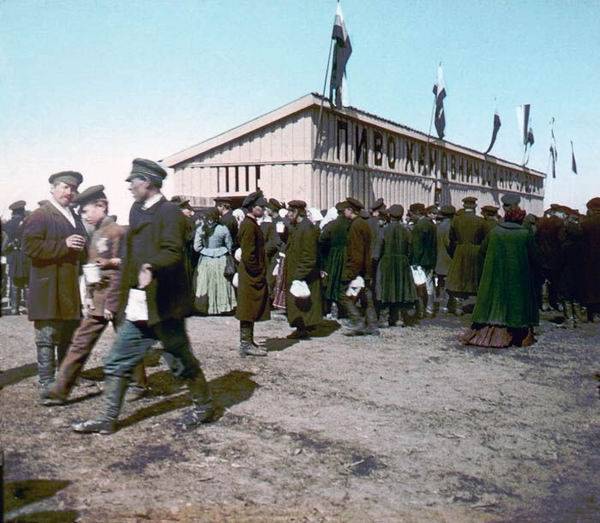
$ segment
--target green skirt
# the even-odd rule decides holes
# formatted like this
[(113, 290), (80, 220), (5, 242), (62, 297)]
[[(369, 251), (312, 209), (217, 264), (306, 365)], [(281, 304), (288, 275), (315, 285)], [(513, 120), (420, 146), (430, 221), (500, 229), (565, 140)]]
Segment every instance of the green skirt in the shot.
[(214, 258), (201, 256), (197, 269), (196, 278), (195, 301), (196, 308), (199, 313), (213, 315), (230, 312), (235, 308), (236, 304), (235, 292), (233, 286), (223, 275), (226, 262), (225, 256)]

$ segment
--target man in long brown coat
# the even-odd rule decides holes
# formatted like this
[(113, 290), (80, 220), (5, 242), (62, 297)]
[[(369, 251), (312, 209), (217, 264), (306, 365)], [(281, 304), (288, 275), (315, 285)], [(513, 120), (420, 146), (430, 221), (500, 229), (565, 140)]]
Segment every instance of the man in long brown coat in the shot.
[[(287, 316), (290, 326), (296, 329), (288, 338), (295, 339), (305, 339), (310, 337), (310, 330), (318, 326), (322, 318), (322, 306), (320, 268), (318, 249), (319, 231), (306, 216), (306, 202), (299, 200), (295, 200), (288, 203), (290, 221), (293, 225), (286, 248), (286, 294)], [(310, 291), (310, 296), (306, 298), (299, 298), (291, 293), (293, 281), (301, 281), (306, 283)]]
[[(380, 335), (377, 326), (377, 315), (375, 309), (373, 295), (372, 232), (367, 222), (358, 216), (364, 207), (361, 201), (351, 198), (346, 198), (347, 205), (344, 210), (344, 215), (351, 223), (348, 233), (348, 241), (342, 279), (342, 294), (339, 302), (348, 313), (353, 326), (343, 334), (350, 336), (365, 335)], [(363, 321), (356, 305), (352, 298), (347, 295), (347, 290), (350, 285), (359, 275), (363, 278), (365, 285), (359, 296), (366, 312), (366, 325)]]
[(254, 322), (270, 320), (269, 293), (267, 278), (267, 264), (265, 252), (265, 238), (257, 221), (263, 214), (267, 202), (261, 190), (249, 195), (243, 202), (243, 207), (249, 210), (239, 227), (238, 236), (238, 241), (241, 251), (241, 260), (238, 266), (238, 300), (236, 312), (236, 317), (240, 322), (240, 344), (239, 351), (241, 356), (267, 356), (266, 349), (254, 343)]
[[(85, 316), (75, 333), (70, 347), (60, 366), (54, 385), (47, 391), (48, 400), (45, 404), (50, 405), (62, 403), (66, 400), (92, 351), (97, 342), (112, 320), (115, 325), (119, 302), (119, 290), (122, 240), (124, 241), (125, 229), (118, 225), (108, 214), (108, 201), (102, 184), (90, 187), (77, 196), (75, 202), (79, 207), (80, 214), (88, 224), (93, 227), (93, 233), (89, 243), (88, 254), (88, 264), (96, 264), (98, 272), (98, 281), (86, 281), (86, 297), (84, 305)], [(132, 398), (138, 399), (144, 395), (146, 382), (143, 362), (136, 369), (134, 376), (136, 384)]]
[(477, 294), (480, 274), (481, 262), (479, 256), (479, 249), (485, 238), (486, 234), (484, 220), (475, 214), (477, 198), (473, 197), (465, 197), (463, 201), (463, 211), (455, 216), (450, 227), (448, 252), (452, 259), (449, 269), (447, 281), (447, 289), (456, 301), (455, 311), (457, 315), (461, 315), (463, 311), (462, 306), (463, 299)]
[(594, 314), (600, 312), (600, 197), (596, 197), (587, 202), (588, 215), (582, 222), (583, 242), (582, 279), (583, 283), (582, 302), (587, 308), (589, 321), (593, 321)]
[(49, 201), (32, 213), (25, 223), (23, 234), (23, 247), (25, 252), (31, 259), (30, 282), (28, 301), (28, 317), (34, 324), (39, 376), (42, 393), (55, 379), (56, 360), (61, 361), (65, 355), (73, 334), (80, 321), (81, 313), (81, 302), (79, 288), (80, 263), (85, 259), (86, 231), (80, 219), (72, 211), (70, 206), (83, 179), (82, 174), (71, 171), (65, 171), (51, 175), (49, 181), (51, 185)]

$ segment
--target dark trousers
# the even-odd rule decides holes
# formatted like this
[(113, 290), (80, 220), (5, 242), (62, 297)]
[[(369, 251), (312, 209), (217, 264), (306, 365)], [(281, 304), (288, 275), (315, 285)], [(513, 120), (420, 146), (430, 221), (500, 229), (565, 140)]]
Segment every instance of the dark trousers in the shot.
[[(83, 319), (75, 332), (70, 346), (61, 364), (56, 378), (55, 391), (62, 396), (67, 396), (74, 385), (99, 338), (108, 326), (110, 322), (102, 316), (91, 316)], [(133, 373), (133, 378), (137, 385), (141, 387), (146, 387), (145, 367), (142, 361), (135, 369)]]
[[(377, 329), (377, 315), (374, 304), (373, 293), (370, 282), (367, 282), (365, 287), (360, 293), (357, 299), (360, 300), (362, 307), (365, 312), (366, 329)], [(362, 323), (362, 317), (355, 302), (352, 298), (347, 296), (344, 289), (340, 297), (340, 303), (349, 316), (354, 328), (358, 328)], [(347, 288), (347, 284), (343, 287)]]
[(174, 375), (180, 378), (189, 379), (194, 379), (201, 371), (199, 362), (192, 353), (189, 340), (185, 328), (185, 321), (181, 319), (170, 319), (151, 326), (144, 322), (132, 322), (126, 319), (117, 331), (117, 338), (105, 360), (104, 371), (105, 375), (120, 377), (131, 379), (133, 371), (142, 361), (147, 351), (157, 340), (161, 342), (165, 352), (164, 357)]
[(38, 373), (40, 383), (45, 386), (53, 381), (56, 367), (56, 360), (60, 364), (64, 357), (71, 342), (72, 336), (79, 324), (80, 320), (34, 320), (35, 337), (38, 359)]

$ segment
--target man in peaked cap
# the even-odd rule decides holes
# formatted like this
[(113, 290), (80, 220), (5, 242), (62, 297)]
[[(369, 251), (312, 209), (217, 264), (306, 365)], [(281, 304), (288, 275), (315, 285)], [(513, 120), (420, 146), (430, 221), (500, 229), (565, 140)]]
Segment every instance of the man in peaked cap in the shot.
[(8, 276), (10, 284), (10, 303), (12, 313), (17, 315), (21, 313), (23, 302), (26, 298), (27, 285), (29, 280), (29, 273), (30, 263), (22, 248), (22, 239), (24, 224), (26, 217), (26, 202), (22, 200), (11, 203), (8, 209), (12, 211), (11, 218), (2, 226), (7, 235), (7, 243), (6, 248), (3, 252), (6, 256), (8, 267)]
[(441, 207), (440, 212), (442, 219), (437, 225), (436, 230), (436, 239), (437, 253), (435, 271), (437, 278), (437, 284), (436, 293), (439, 304), (439, 309), (441, 313), (448, 313), (449, 295), (446, 289), (446, 281), (451, 260), (447, 250), (449, 243), (449, 230), (456, 211), (455, 207), (451, 205), (446, 205)]
[(238, 245), (238, 223), (232, 211), (232, 198), (225, 196), (221, 196), (214, 198), (215, 206), (219, 213), (221, 223), (227, 227), (233, 241), (233, 249), (235, 250)]
[[(340, 299), (341, 305), (348, 313), (352, 326), (343, 333), (348, 336), (367, 335), (380, 335), (377, 326), (377, 315), (375, 309), (373, 294), (373, 268), (371, 248), (372, 244), (372, 232), (365, 220), (359, 218), (359, 214), (365, 206), (358, 200), (348, 196), (346, 200), (347, 205), (344, 209), (344, 216), (351, 222), (348, 232), (348, 239), (346, 253), (342, 275), (342, 291)], [(365, 320), (363, 320), (353, 299), (347, 295), (346, 291), (350, 285), (359, 276), (363, 278), (365, 285), (358, 297), (362, 302), (366, 311)]]
[(427, 297), (425, 312), (420, 298), (417, 303), (419, 317), (423, 318), (426, 315), (430, 317), (434, 314), (435, 293), (434, 276), (434, 271), (436, 263), (437, 251), (436, 225), (433, 220), (427, 213), (428, 208), (421, 204), (413, 204), (411, 207), (411, 216), (414, 223), (412, 230), (412, 254), (411, 265), (421, 267), (427, 278), (425, 286)]
[(185, 251), (186, 259), (186, 269), (189, 274), (190, 281), (192, 281), (195, 268), (196, 268), (199, 258), (199, 253), (196, 252), (193, 247), (196, 225), (194, 216), (195, 212), (189, 201), (191, 200), (178, 196), (173, 196), (170, 201), (177, 204), (185, 218), (187, 228), (186, 233)]
[[(370, 216), (367, 220), (372, 233), (372, 240), (371, 251), (373, 257), (375, 253), (378, 243), (382, 241), (384, 228), (386, 224), (385, 212), (386, 208), (383, 198), (378, 198), (372, 205), (370, 209)], [(376, 259), (372, 257), (373, 271), (373, 282), (377, 281), (377, 268), (378, 264)], [(376, 310), (379, 316), (381, 313), (379, 303), (376, 302)], [(384, 315), (388, 310), (384, 309)], [(387, 323), (387, 318), (386, 320), (382, 323)]]
[(479, 283), (480, 267), (479, 250), (486, 236), (486, 232), (483, 218), (476, 215), (476, 197), (465, 197), (463, 201), (463, 212), (456, 214), (450, 226), (448, 252), (452, 259), (449, 268), (447, 280), (447, 288), (455, 302), (455, 311), (456, 315), (462, 315), (463, 311), (462, 303), (465, 298), (476, 295)]
[(63, 171), (49, 176), (50, 194), (48, 203), (37, 209), (25, 220), (23, 232), (23, 249), (31, 261), (28, 303), (28, 317), (34, 324), (41, 398), (46, 389), (53, 383), (55, 377), (56, 361), (61, 362), (65, 355), (73, 334), (79, 323), (81, 316), (81, 303), (79, 289), (79, 277), (81, 265), (85, 259), (85, 250), (87, 238), (85, 229), (79, 217), (74, 214), (71, 207), (83, 178), (80, 173), (73, 171)]
[(261, 190), (247, 196), (243, 203), (243, 207), (248, 210), (239, 228), (238, 237), (241, 254), (241, 258), (238, 268), (238, 302), (236, 310), (236, 317), (240, 323), (240, 341), (239, 352), (241, 357), (252, 356), (263, 357), (267, 355), (266, 348), (257, 345), (254, 341), (254, 323), (270, 319), (269, 291), (267, 279), (267, 262), (265, 250), (265, 238), (257, 221), (264, 215), (264, 209), (268, 203)]
[(166, 173), (162, 167), (151, 160), (137, 159), (133, 161), (131, 173), (127, 179), (130, 183), (129, 189), (135, 200), (129, 213), (129, 231), (122, 261), (119, 300), (119, 315), (125, 315), (115, 341), (105, 361), (104, 409), (97, 418), (74, 424), (73, 428), (76, 432), (109, 434), (115, 431), (124, 396), (133, 372), (137, 365), (142, 362), (147, 351), (158, 339), (164, 348), (172, 373), (186, 383), (192, 402), (192, 408), (182, 417), (181, 426), (186, 429), (211, 421), (215, 411), (206, 379), (198, 361), (192, 352), (185, 326), (185, 318), (190, 314), (192, 303), (191, 283), (185, 270), (184, 247), (186, 236), (186, 222), (177, 204), (167, 201), (160, 191)]
[[(318, 250), (319, 228), (307, 218), (306, 202), (299, 200), (288, 201), (288, 216), (292, 225), (285, 253), (286, 291), (287, 318), (290, 326), (296, 330), (287, 337), (294, 339), (305, 339), (310, 337), (310, 331), (318, 326), (322, 319), (321, 296), (321, 283)], [(294, 281), (301, 281), (306, 283), (310, 292), (310, 297), (300, 299), (292, 294), (292, 286)]]
[[(86, 282), (84, 309), (84, 317), (75, 333), (68, 351), (58, 371), (55, 383), (46, 393), (45, 405), (61, 404), (65, 402), (82, 371), (84, 366), (97, 342), (111, 321), (116, 324), (119, 296), (119, 275), (121, 263), (121, 249), (126, 230), (108, 216), (109, 206), (103, 185), (96, 185), (88, 188), (77, 196), (73, 203), (79, 207), (79, 213), (83, 220), (90, 225), (92, 232), (87, 253), (87, 267), (92, 264), (98, 267), (98, 281), (90, 281), (86, 276), (86, 267), (84, 267), (84, 278)], [(146, 393), (146, 383), (143, 361), (136, 369), (134, 376), (136, 384), (132, 398), (138, 399)]]

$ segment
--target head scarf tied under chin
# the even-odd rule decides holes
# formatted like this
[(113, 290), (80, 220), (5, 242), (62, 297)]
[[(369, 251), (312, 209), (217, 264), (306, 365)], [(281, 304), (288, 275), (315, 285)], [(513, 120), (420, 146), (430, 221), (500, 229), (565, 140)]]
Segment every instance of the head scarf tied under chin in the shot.
[(514, 207), (507, 210), (505, 214), (505, 222), (511, 222), (515, 223), (522, 224), (523, 221), (526, 215), (526, 211), (518, 207)]

